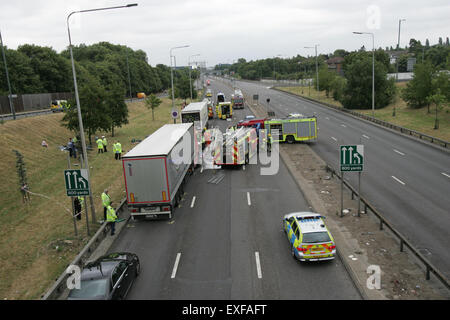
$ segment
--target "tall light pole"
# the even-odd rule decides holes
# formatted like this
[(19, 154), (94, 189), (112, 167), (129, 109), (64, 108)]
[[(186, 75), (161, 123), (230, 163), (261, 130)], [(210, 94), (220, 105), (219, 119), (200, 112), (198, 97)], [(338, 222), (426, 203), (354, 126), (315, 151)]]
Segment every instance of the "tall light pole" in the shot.
[[(101, 8), (84, 10), (76, 11), (70, 13), (67, 18), (67, 25), (69, 41), (69, 47), (72, 67), (74, 84), (75, 94), (79, 124), (79, 128), (82, 146), (85, 168), (87, 171), (87, 177), (89, 181), (89, 167), (87, 154), (86, 149), (86, 145), (80, 105), (78, 89), (77, 85), (76, 72), (74, 63), (72, 46), (69, 20), (72, 15), (78, 13), (82, 13), (96, 11), (108, 10), (112, 9), (127, 8), (137, 6), (137, 4), (127, 4), (129, 5)], [(95, 212), (92, 195), (92, 191), (90, 192), (90, 199), (92, 218), (93, 223), (95, 223)], [(92, 184), (90, 184), (90, 188), (92, 189)]]
[(190, 59), (191, 57), (200, 56), (200, 54), (193, 54), (195, 55), (190, 55), (188, 58), (189, 74), (190, 88), (190, 92), (191, 102), (193, 98), (192, 88), (191, 75), (191, 64)]
[[(398, 39), (398, 43), (397, 48), (399, 51), (400, 47), (400, 33), (401, 23), (402, 21), (406, 21), (406, 19), (399, 19), (399, 24)], [(398, 82), (398, 62), (399, 58), (397, 54), (396, 59), (396, 79)]]
[(9, 101), (10, 109), (13, 115), (13, 119), (16, 120), (16, 118), (14, 106), (12, 100), (12, 93), (9, 76), (6, 59), (1, 32), (0, 33), (0, 43), (2, 50), (2, 54), (4, 62), (5, 68), (6, 77), (7, 81), (9, 96)]
[(375, 103), (374, 104), (375, 98), (375, 84), (374, 67), (375, 63), (374, 54), (374, 34), (369, 32), (352, 32), (355, 34), (370, 34), (372, 37), (372, 42), (373, 46), (372, 51), (372, 117), (374, 117)]
[(131, 101), (132, 101), (132, 96), (131, 85), (131, 81), (129, 65), (128, 56), (128, 52), (126, 49), (126, 59), (128, 75), (129, 88), (129, 92)]
[(275, 56), (274, 57), (273, 65), (274, 75), (274, 81), (276, 81), (275, 65), (275, 59), (278, 57), (283, 57), (281, 56), (283, 55), (279, 54)]
[[(173, 76), (173, 72), (172, 59), (173, 55), (172, 54), (172, 50), (189, 47), (189, 45), (183, 45), (185, 46), (180, 46), (171, 48), (170, 51), (170, 57), (171, 75), (171, 79), (172, 103), (172, 115), (175, 110), (174, 99), (174, 93)], [(174, 117), (174, 123), (176, 123), (176, 119)]]
[(319, 94), (319, 82), (318, 65), (318, 61), (317, 50), (317, 46), (319, 46), (319, 44), (315, 44), (317, 45), (314, 45), (314, 47), (303, 47), (306, 48), (312, 48), (310, 49), (314, 48), (315, 50), (316, 69), (316, 80), (317, 94)]

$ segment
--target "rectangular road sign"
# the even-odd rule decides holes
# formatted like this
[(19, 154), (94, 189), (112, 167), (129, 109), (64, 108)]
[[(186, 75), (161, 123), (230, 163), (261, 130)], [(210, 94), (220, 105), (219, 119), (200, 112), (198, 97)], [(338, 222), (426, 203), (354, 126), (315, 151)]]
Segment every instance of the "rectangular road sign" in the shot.
[(340, 171), (353, 171), (358, 172), (363, 171), (364, 157), (364, 145), (346, 145), (344, 146), (340, 146)]
[(64, 174), (66, 190), (67, 196), (90, 196), (90, 190), (88, 178), (87, 169), (77, 169), (75, 170), (64, 170)]

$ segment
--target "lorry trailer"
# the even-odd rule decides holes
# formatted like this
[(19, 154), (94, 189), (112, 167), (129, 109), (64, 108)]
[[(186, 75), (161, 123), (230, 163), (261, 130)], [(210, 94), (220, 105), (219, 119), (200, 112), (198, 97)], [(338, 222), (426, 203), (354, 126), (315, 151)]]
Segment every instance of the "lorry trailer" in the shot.
[(192, 122), (182, 124), (166, 124), (142, 141), (122, 157), (123, 171), (128, 205), (132, 219), (147, 219), (172, 218), (174, 209), (179, 203), (187, 178), (193, 169), (194, 143), (194, 130)]

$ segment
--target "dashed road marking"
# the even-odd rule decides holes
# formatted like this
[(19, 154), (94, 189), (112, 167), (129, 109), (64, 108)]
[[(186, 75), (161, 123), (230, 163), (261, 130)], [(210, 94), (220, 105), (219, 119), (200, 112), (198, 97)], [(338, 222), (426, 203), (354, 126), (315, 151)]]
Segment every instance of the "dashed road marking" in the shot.
[(391, 176), (392, 178), (398, 182), (403, 185), (405, 185), (405, 183), (399, 179), (394, 176)]
[(362, 136), (366, 138), (366, 139), (370, 139), (370, 137), (364, 134)]
[(196, 197), (194, 196), (191, 203), (191, 208), (193, 208), (195, 203)]
[(449, 178), (450, 178), (450, 175), (447, 174), (443, 172), (441, 174)]
[(393, 151), (403, 156), (405, 155), (405, 154), (395, 149), (393, 149)]
[(260, 263), (259, 252), (255, 252), (255, 256), (257, 272), (258, 278), (261, 279), (262, 277), (261, 265)]
[(338, 140), (334, 137), (330, 137), (335, 141), (336, 141)]
[(171, 277), (172, 279), (175, 278), (178, 266), (180, 259), (181, 253), (178, 253), (176, 257), (175, 263), (174, 266)]
[(247, 197), (248, 205), (251, 206), (251, 203), (250, 194), (251, 193), (247, 192)]

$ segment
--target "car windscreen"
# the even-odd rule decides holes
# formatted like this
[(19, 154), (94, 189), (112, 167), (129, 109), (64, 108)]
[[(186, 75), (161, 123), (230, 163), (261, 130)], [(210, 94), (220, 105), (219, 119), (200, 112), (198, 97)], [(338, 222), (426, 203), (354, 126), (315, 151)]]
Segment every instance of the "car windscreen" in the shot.
[(108, 282), (107, 279), (99, 279), (97, 280), (87, 280), (81, 281), (80, 289), (74, 289), (70, 291), (69, 298), (74, 298), (89, 299), (104, 296), (107, 294), (107, 286)]
[(331, 241), (331, 240), (327, 232), (312, 232), (310, 233), (304, 233), (302, 242), (305, 243), (318, 243), (327, 242)]

